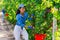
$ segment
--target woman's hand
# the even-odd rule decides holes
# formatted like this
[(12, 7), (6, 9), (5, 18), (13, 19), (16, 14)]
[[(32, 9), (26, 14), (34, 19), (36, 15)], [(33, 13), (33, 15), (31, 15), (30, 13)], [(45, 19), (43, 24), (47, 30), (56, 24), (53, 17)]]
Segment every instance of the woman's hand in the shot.
[(29, 29), (35, 29), (31, 26), (28, 26)]
[(25, 26), (25, 29), (34, 29), (34, 27), (32, 26)]

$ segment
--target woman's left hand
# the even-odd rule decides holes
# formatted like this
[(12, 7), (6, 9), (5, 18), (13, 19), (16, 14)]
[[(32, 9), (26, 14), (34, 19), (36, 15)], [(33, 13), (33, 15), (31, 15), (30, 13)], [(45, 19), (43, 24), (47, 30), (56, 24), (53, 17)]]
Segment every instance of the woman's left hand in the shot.
[(32, 26), (28, 26), (29, 29), (33, 29), (33, 27)]

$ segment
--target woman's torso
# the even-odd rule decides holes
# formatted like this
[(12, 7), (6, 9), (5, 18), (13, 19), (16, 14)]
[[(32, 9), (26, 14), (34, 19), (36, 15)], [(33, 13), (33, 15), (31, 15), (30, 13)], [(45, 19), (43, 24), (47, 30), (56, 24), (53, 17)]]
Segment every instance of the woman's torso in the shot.
[(25, 23), (25, 22), (28, 16), (28, 14), (29, 13), (25, 12), (23, 17), (21, 14), (17, 14), (18, 17), (19, 15), (20, 19), (15, 23), (19, 25), (18, 22), (19, 24), (19, 20), (21, 20), (24, 25)]

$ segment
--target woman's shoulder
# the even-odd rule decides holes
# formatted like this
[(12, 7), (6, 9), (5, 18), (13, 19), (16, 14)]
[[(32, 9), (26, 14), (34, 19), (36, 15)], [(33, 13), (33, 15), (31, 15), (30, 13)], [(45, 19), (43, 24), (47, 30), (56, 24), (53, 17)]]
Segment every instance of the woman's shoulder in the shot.
[(16, 17), (20, 17), (20, 14), (17, 14)]
[(21, 18), (20, 14), (17, 14), (16, 19), (17, 19)]

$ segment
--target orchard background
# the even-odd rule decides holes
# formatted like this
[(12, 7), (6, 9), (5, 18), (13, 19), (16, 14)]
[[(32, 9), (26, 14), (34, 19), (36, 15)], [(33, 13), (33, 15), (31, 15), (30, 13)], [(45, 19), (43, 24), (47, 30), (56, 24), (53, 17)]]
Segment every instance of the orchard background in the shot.
[(53, 18), (54, 16), (57, 20), (57, 28), (58, 26), (57, 30), (59, 30), (55, 33), (56, 39), (57, 40), (59, 40), (60, 33), (59, 35), (60, 31), (60, 0), (0, 0), (0, 11), (2, 8), (6, 8), (5, 9), (6, 12), (4, 13), (9, 15), (4, 17), (10, 22), (10, 23), (15, 25), (16, 21), (16, 12), (18, 8), (18, 7), (20, 4), (24, 4), (26, 6), (26, 10), (28, 13), (30, 18), (33, 13), (34, 16), (31, 21), (27, 20), (26, 22), (26, 26), (30, 25), (34, 26), (34, 29), (33, 30), (29, 29), (27, 29), (27, 30), (29, 34), (29, 40), (34, 40), (34, 34), (38, 33), (39, 34), (45, 34), (43, 33), (47, 34), (47, 36), (45, 40), (52, 40), (52, 30)]

